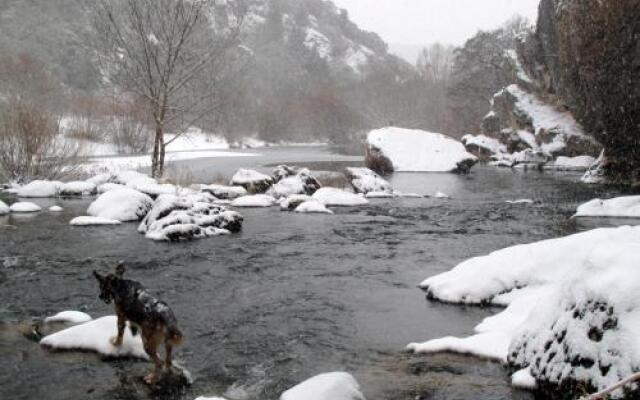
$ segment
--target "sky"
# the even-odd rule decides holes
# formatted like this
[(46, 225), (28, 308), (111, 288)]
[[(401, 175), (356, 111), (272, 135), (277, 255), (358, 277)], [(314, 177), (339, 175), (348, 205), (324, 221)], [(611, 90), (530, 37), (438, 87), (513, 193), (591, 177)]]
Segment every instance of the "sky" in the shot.
[(378, 33), (393, 48), (409, 48), (437, 42), (455, 45), (460, 45), (481, 29), (485, 30), (495, 28), (515, 14), (519, 14), (535, 21), (539, 0), (333, 0), (338, 7), (347, 9), (351, 19), (363, 29)]

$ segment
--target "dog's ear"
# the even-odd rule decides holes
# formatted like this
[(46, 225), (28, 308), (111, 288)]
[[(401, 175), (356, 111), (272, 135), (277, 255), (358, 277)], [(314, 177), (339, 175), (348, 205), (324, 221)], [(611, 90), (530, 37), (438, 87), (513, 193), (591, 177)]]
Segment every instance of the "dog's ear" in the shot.
[(93, 274), (98, 281), (101, 282), (104, 280), (104, 276), (103, 276), (96, 271), (94, 269)]
[(124, 275), (125, 271), (125, 266), (123, 261), (120, 261), (117, 266), (115, 271), (115, 275), (120, 278)]

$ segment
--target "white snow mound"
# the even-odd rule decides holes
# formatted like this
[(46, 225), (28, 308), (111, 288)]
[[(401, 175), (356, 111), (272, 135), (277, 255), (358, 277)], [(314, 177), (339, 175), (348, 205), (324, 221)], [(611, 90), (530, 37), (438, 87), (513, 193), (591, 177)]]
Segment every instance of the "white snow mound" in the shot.
[(353, 376), (345, 372), (333, 372), (318, 375), (307, 380), (299, 384), (288, 390), (281, 395), (280, 400), (365, 400), (358, 383)]
[(79, 324), (87, 322), (92, 320), (92, 317), (88, 314), (83, 312), (77, 311), (62, 311), (52, 316), (46, 317), (43, 321), (47, 323), (56, 322), (64, 322), (74, 324)]
[(84, 226), (105, 225), (118, 225), (122, 223), (121, 221), (99, 217), (85, 216), (80, 216), (71, 220), (69, 224), (73, 226)]
[(323, 204), (317, 201), (307, 201), (300, 204), (295, 210), (296, 213), (306, 213), (327, 214), (332, 214), (334, 213)]
[(450, 172), (455, 171), (459, 168), (459, 164), (466, 161), (477, 161), (476, 157), (466, 151), (462, 143), (445, 135), (419, 130), (413, 130), (394, 127), (390, 127), (368, 132), (367, 143), (370, 148), (377, 149), (393, 164), (394, 171), (399, 172)]
[(18, 197), (29, 198), (48, 198), (57, 196), (62, 182), (54, 181), (35, 180), (24, 186), (18, 188), (17, 193)]
[(276, 204), (276, 199), (271, 196), (262, 194), (255, 195), (243, 196), (236, 199), (231, 202), (231, 207), (270, 207)]
[(634, 218), (640, 218), (640, 196), (624, 196), (605, 200), (599, 199), (595, 199), (583, 204), (578, 207), (575, 217), (611, 217)]
[(356, 206), (368, 204), (368, 200), (362, 195), (352, 193), (341, 189), (330, 187), (324, 187), (315, 192), (311, 199), (318, 201), (326, 206)]
[(153, 201), (149, 196), (138, 191), (128, 188), (122, 188), (109, 191), (102, 194), (89, 206), (87, 213), (91, 216), (112, 220), (117, 220), (122, 222), (137, 221), (142, 219), (152, 207)]
[(132, 336), (129, 327), (125, 329), (122, 346), (116, 347), (112, 345), (111, 339), (117, 336), (117, 316), (107, 316), (95, 320), (71, 327), (47, 336), (42, 339), (39, 343), (43, 346), (59, 350), (72, 350), (93, 351), (100, 354), (111, 357), (132, 357), (148, 359), (143, 347), (142, 340), (140, 335)]
[(31, 213), (38, 212), (42, 210), (41, 207), (33, 203), (29, 202), (16, 202), (10, 206), (10, 211), (13, 213)]

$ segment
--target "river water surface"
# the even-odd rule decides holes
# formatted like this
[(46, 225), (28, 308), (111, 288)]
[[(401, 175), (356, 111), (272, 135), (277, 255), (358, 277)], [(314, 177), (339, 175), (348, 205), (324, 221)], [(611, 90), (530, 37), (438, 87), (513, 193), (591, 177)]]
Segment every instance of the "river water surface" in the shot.
[[(579, 176), (516, 172), (479, 166), (468, 177), (449, 174), (396, 174), (389, 179), (397, 190), (427, 194), (443, 191), (452, 197), (446, 200), (432, 198), (377, 200), (365, 207), (335, 209), (335, 216), (298, 215), (273, 209), (244, 209), (245, 223), (241, 234), (181, 244), (153, 243), (137, 233), (134, 225), (80, 228), (67, 225), (71, 218), (84, 214), (91, 200), (35, 200), (44, 207), (59, 203), (66, 210), (58, 215), (45, 212), (29, 216), (0, 217), (0, 335), (0, 399), (144, 399), (164, 396), (150, 394), (137, 380), (151, 365), (133, 360), (104, 360), (91, 353), (50, 353), (25, 334), (32, 323), (48, 315), (66, 309), (83, 310), (96, 317), (113, 313), (112, 308), (99, 301), (92, 269), (110, 270), (120, 259), (128, 261), (128, 277), (138, 280), (173, 307), (187, 340), (177, 353), (178, 362), (190, 371), (195, 381), (187, 390), (164, 398), (193, 399), (201, 395), (224, 395), (231, 400), (271, 400), (296, 383), (322, 372), (349, 371), (358, 379), (368, 400), (397, 399), (532, 399), (534, 395), (509, 388), (509, 372), (499, 364), (457, 355), (413, 356), (402, 352), (407, 343), (449, 335), (469, 335), (476, 324), (496, 310), (452, 306), (428, 302), (417, 286), (426, 277), (448, 270), (463, 260), (507, 246), (569, 234), (595, 226), (595, 222), (570, 220), (577, 204), (592, 198), (619, 194), (616, 190), (578, 184)], [(268, 171), (273, 163), (290, 163), (331, 170), (361, 163), (361, 158), (333, 155), (325, 148), (256, 149), (257, 157), (205, 159), (180, 163), (191, 169), (196, 180), (206, 182), (219, 175), (228, 176), (241, 166)], [(530, 198), (535, 204), (506, 204), (506, 200)]]

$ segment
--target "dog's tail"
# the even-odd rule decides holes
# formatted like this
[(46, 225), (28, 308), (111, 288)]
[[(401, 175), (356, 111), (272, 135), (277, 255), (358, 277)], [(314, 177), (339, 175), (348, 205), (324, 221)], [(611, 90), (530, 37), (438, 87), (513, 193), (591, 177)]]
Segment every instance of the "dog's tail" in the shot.
[(167, 330), (167, 342), (168, 342), (173, 346), (179, 346), (183, 343), (184, 337), (181, 331), (175, 326), (170, 326)]

